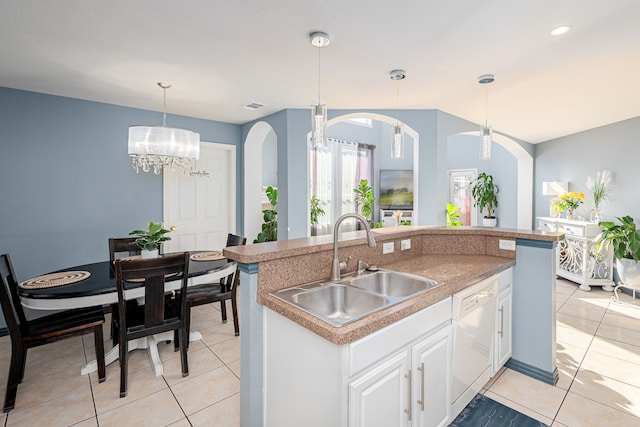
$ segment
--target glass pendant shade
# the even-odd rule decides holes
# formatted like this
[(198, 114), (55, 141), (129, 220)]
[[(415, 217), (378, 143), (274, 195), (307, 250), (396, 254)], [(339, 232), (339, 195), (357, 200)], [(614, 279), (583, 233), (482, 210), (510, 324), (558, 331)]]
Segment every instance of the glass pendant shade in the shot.
[(396, 124), (394, 127), (394, 131), (392, 145), (392, 159), (404, 159), (404, 149), (403, 130), (401, 124)]
[(159, 174), (163, 167), (168, 166), (173, 170), (180, 169), (187, 173), (195, 166), (195, 162), (199, 157), (200, 137), (198, 133), (186, 130), (161, 126), (130, 126), (128, 136), (128, 153), (132, 158), (133, 166), (137, 173), (141, 168), (145, 173), (153, 169), (155, 174)]
[(311, 111), (312, 113), (312, 143), (313, 147), (326, 147), (327, 145), (326, 133), (327, 119), (327, 110), (325, 104), (319, 104), (315, 105), (312, 105)]
[(480, 159), (484, 159), (486, 160), (491, 159), (491, 154), (492, 134), (493, 132), (491, 126), (484, 126), (481, 130), (482, 140), (480, 156)]

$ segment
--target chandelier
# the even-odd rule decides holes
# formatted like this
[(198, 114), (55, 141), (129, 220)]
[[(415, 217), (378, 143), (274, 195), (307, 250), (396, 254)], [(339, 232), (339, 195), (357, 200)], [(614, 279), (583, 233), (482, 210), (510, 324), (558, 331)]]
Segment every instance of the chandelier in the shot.
[(130, 126), (128, 136), (128, 153), (132, 159), (132, 165), (138, 174), (141, 168), (144, 172), (152, 171), (159, 175), (164, 167), (170, 167), (173, 171), (178, 170), (188, 173), (194, 168), (195, 162), (199, 157), (200, 134), (188, 130), (166, 127), (166, 90), (170, 88), (170, 84), (159, 82), (158, 86), (162, 88), (164, 93), (163, 114), (163, 126)]

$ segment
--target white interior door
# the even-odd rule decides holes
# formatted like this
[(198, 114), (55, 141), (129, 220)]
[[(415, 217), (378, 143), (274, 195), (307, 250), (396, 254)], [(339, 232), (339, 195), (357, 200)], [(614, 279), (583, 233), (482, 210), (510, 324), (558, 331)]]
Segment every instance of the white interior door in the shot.
[(163, 243), (163, 252), (171, 252), (201, 250), (221, 250), (226, 244), (227, 234), (235, 231), (235, 146), (201, 142), (200, 147), (200, 157), (192, 174), (165, 169), (163, 173), (163, 203), (165, 227), (174, 226), (178, 228), (169, 235), (173, 240)]
[(477, 169), (462, 169), (460, 170), (449, 170), (449, 184), (448, 201), (453, 204), (459, 207), (459, 212), (461, 215), (459, 219), (463, 226), (477, 225), (477, 210), (473, 206), (473, 200), (471, 190), (471, 183), (477, 176)]

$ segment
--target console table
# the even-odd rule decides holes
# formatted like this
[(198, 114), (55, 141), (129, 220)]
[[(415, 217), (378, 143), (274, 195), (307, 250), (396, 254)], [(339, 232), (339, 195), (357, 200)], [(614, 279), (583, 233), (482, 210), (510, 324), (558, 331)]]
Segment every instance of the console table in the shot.
[(596, 255), (595, 245), (592, 240), (600, 233), (601, 228), (597, 223), (548, 217), (537, 217), (538, 229), (544, 231), (565, 232), (565, 239), (559, 242), (556, 260), (556, 275), (580, 284), (579, 290), (590, 291), (592, 286), (601, 286), (604, 291), (613, 291), (613, 252), (602, 252)]

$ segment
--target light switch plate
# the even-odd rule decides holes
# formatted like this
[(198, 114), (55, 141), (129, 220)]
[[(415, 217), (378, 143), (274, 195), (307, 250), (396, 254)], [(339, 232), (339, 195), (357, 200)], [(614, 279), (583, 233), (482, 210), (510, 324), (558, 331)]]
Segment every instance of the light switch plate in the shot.
[(388, 242), (383, 244), (383, 254), (393, 253), (394, 251), (394, 242)]
[(500, 239), (499, 242), (499, 249), (506, 250), (510, 250), (515, 251), (516, 249), (515, 241), (513, 240), (506, 240)]
[(406, 239), (401, 241), (401, 251), (411, 249), (411, 239)]

